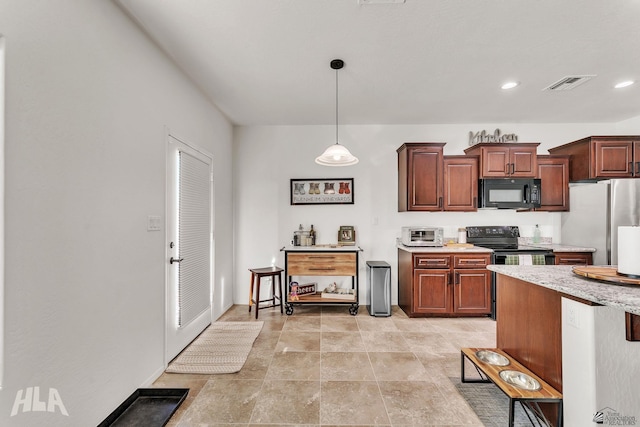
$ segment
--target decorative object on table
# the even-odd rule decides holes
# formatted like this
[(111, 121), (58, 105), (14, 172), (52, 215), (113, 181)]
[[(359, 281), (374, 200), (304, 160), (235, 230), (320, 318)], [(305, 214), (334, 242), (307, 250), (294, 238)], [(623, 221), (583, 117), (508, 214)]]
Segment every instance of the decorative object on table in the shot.
[(291, 301), (299, 301), (298, 291), (299, 287), (298, 283), (296, 282), (291, 282), (290, 286), (289, 299)]
[(348, 166), (358, 164), (358, 158), (352, 155), (347, 148), (339, 144), (338, 139), (338, 71), (344, 67), (344, 61), (340, 59), (335, 59), (330, 62), (330, 68), (336, 71), (335, 76), (335, 85), (336, 91), (335, 102), (336, 124), (336, 142), (325, 150), (322, 155), (316, 158), (315, 163), (326, 166)]
[(340, 226), (338, 233), (338, 243), (342, 245), (355, 245), (355, 241), (356, 237), (355, 230), (353, 226)]
[(355, 290), (351, 289), (339, 288), (335, 282), (325, 288), (321, 295), (322, 298), (326, 298), (346, 300), (355, 300)]
[(315, 294), (316, 292), (316, 282), (308, 283), (299, 286), (298, 282), (292, 281), (289, 286), (289, 295), (288, 302), (296, 301), (300, 301), (300, 296), (304, 295)]
[(316, 242), (316, 232), (314, 229), (313, 225), (312, 224), (309, 232), (310, 244), (311, 246), (315, 246)]
[(290, 179), (290, 205), (333, 204), (354, 204), (353, 184), (354, 178), (317, 178), (315, 179)]
[(316, 293), (317, 287), (317, 283), (313, 282), (311, 283), (307, 283), (303, 285), (299, 286), (298, 294), (301, 295), (313, 294)]

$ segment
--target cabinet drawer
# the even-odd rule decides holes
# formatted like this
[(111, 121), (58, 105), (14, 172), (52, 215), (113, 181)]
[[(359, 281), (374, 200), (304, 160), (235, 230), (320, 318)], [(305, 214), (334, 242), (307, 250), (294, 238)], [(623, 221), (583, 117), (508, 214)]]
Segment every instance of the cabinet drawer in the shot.
[(356, 253), (289, 253), (287, 256), (287, 275), (300, 275), (353, 276), (357, 276)]
[(590, 265), (593, 263), (592, 258), (592, 253), (555, 253), (555, 265)]
[(449, 268), (450, 264), (450, 256), (446, 255), (415, 255), (414, 258), (414, 268)]
[(490, 262), (490, 255), (454, 255), (454, 268), (475, 268), (486, 267)]

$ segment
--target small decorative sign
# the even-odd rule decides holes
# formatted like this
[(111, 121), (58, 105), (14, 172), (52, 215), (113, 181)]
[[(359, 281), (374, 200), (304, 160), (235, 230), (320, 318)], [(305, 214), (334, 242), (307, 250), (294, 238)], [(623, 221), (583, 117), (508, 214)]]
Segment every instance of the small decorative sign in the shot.
[(301, 295), (312, 294), (316, 293), (316, 287), (317, 283), (314, 282), (305, 284), (299, 286), (298, 291), (298, 295)]
[(297, 295), (295, 296), (303, 295), (312, 294), (316, 293), (317, 287), (317, 283), (313, 282), (300, 285), (296, 281), (292, 281), (289, 285), (289, 290), (290, 296)]
[(512, 143), (518, 141), (518, 136), (515, 134), (501, 134), (500, 129), (495, 129), (494, 134), (487, 133), (487, 131), (483, 130), (475, 133), (471, 131), (469, 133), (469, 146), (471, 146), (480, 143)]

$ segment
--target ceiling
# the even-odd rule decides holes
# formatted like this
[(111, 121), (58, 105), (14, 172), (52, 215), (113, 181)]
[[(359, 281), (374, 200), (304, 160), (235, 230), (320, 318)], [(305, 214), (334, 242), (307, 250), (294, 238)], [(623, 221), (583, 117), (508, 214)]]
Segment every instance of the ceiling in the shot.
[[(115, 0), (236, 125), (300, 125), (335, 124), (336, 72), (329, 67), (331, 59), (342, 58), (346, 65), (339, 73), (339, 124), (549, 123), (616, 122), (640, 115), (640, 0), (407, 0), (400, 4), (360, 4), (358, 0)], [(571, 90), (549, 91), (542, 90), (565, 76), (592, 75), (597, 76)], [(623, 89), (613, 89), (614, 84), (630, 78), (639, 82)], [(499, 87), (508, 79), (522, 82), (516, 89), (504, 90)]]

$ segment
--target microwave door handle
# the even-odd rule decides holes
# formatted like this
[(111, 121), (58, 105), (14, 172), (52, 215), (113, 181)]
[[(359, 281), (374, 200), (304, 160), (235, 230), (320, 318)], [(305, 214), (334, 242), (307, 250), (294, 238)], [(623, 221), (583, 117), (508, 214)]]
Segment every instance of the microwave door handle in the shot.
[(524, 195), (525, 199), (524, 202), (526, 203), (530, 203), (531, 201), (530, 190), (530, 186), (527, 184), (525, 184), (524, 187)]

